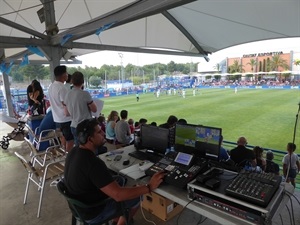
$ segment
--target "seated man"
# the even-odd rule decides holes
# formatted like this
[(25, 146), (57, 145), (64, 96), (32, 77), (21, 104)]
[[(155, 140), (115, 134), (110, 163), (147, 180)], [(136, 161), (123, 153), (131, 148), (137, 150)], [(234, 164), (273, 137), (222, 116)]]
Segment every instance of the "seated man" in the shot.
[[(109, 197), (112, 199), (105, 206), (86, 209), (81, 209), (79, 213), (83, 216), (84, 220), (88, 223), (97, 223), (115, 214), (118, 210), (117, 203), (123, 201), (127, 207), (131, 209), (130, 215), (133, 216), (137, 210), (139, 205), (141, 195), (149, 193), (160, 185), (164, 177), (164, 173), (157, 173), (153, 176), (148, 184), (140, 186), (130, 187), (122, 187), (113, 178), (105, 164), (101, 159), (95, 156), (96, 149), (105, 143), (104, 135), (96, 118), (92, 118), (83, 121), (79, 123), (76, 129), (78, 136), (79, 146), (73, 148), (67, 155), (64, 174), (65, 184), (70, 194), (75, 198), (87, 204), (92, 204), (100, 202)], [(118, 225), (125, 225), (125, 218), (121, 217), (116, 221)]]
[(231, 150), (230, 153), (230, 157), (237, 165), (238, 166), (244, 167), (247, 162), (251, 162), (252, 166), (256, 166), (256, 162), (254, 152), (251, 150), (246, 148), (247, 142), (246, 138), (244, 137), (239, 137), (238, 141), (237, 142), (237, 147)]
[(128, 113), (128, 111), (127, 110), (123, 110), (120, 112), (121, 120), (118, 121), (115, 126), (116, 142), (118, 144), (127, 145), (131, 144), (131, 143), (134, 139), (133, 135), (131, 135), (130, 127), (127, 121)]
[(167, 122), (163, 124), (159, 125), (159, 127), (165, 128), (169, 129), (175, 126), (178, 121), (178, 118), (176, 116), (172, 115), (171, 114), (168, 118)]

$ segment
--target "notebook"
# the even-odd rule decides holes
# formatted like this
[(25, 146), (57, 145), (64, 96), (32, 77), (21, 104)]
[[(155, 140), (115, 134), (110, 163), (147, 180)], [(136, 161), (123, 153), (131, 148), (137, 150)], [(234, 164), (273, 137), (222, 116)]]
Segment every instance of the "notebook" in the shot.
[(139, 179), (146, 176), (145, 172), (140, 169), (140, 165), (138, 163), (136, 164), (135, 164), (131, 166), (126, 168), (119, 171), (122, 175), (125, 175), (135, 180)]

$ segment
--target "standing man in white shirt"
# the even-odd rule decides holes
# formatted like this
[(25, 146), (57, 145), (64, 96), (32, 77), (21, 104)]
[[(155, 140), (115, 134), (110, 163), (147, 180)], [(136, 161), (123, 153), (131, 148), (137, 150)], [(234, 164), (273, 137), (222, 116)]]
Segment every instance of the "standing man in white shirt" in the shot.
[(66, 141), (66, 151), (70, 151), (73, 147), (74, 143), (74, 138), (72, 134), (70, 124), (71, 126), (71, 117), (66, 115), (65, 112), (65, 107), (64, 99), (66, 95), (69, 90), (67, 88), (64, 84), (68, 77), (67, 68), (68, 67), (60, 65), (62, 66), (57, 66), (54, 70), (55, 80), (50, 86), (48, 92), (50, 102), (54, 121), (56, 124), (57, 128), (60, 128)]

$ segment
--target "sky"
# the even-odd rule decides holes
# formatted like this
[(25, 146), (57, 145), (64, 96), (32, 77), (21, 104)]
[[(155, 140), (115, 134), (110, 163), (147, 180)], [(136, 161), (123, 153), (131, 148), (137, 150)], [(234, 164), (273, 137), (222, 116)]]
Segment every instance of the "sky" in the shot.
[(300, 53), (300, 38), (288, 38), (284, 39), (279, 39), (264, 41), (255, 42), (236, 46), (225, 49), (214, 53), (209, 55), (210, 61), (206, 62), (204, 58), (200, 57), (174, 56), (138, 53), (120, 52), (104, 51), (85, 55), (77, 58), (82, 61), (82, 66), (89, 66), (101, 68), (100, 67), (105, 64), (112, 65), (121, 65), (121, 59), (119, 53), (123, 53), (122, 61), (124, 66), (130, 63), (134, 65), (141, 66), (149, 64), (160, 63), (166, 64), (173, 60), (176, 63), (188, 63), (192, 62), (195, 63), (200, 62), (200, 66), (201, 70), (206, 71), (212, 70), (215, 65), (227, 57), (231, 58), (236, 57), (241, 57), (245, 54), (282, 51), (284, 53), (288, 53), (292, 50), (296, 52)]

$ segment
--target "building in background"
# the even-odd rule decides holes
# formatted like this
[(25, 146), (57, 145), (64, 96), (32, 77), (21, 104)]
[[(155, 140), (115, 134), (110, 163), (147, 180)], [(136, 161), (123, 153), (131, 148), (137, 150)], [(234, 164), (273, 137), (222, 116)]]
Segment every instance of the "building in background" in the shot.
[[(274, 52), (259, 52), (251, 54), (244, 54), (240, 57), (226, 58), (220, 62), (215, 64), (216, 65), (211, 65), (211, 69), (205, 71), (201, 69), (201, 65), (199, 65), (198, 70), (199, 73), (206, 77), (214, 76), (216, 74), (221, 75), (221, 79), (226, 79), (226, 76), (241, 74), (241, 79), (249, 78), (254, 79), (273, 78), (278, 79), (278, 78), (282, 79), (287, 76), (290, 79), (300, 80), (300, 65), (294, 64), (295, 60), (300, 59), (300, 52), (291, 51), (289, 52), (278, 51)], [(286, 65), (286, 67), (279, 63), (279, 66), (271, 67), (273, 59), (278, 59)]]

